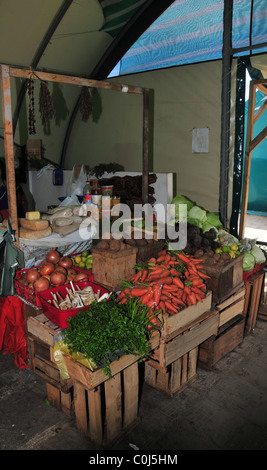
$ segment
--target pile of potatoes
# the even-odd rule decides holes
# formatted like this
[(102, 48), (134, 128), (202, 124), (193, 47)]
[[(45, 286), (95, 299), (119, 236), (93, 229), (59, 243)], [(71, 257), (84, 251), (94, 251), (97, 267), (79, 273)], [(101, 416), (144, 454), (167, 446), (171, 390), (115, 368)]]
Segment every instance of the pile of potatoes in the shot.
[(116, 240), (111, 237), (110, 239), (106, 238), (102, 238), (97, 244), (95, 248), (107, 251), (116, 252), (128, 249), (131, 246), (140, 247), (145, 246), (148, 244), (156, 242), (152, 239), (146, 239), (142, 238), (140, 239), (128, 238), (124, 239), (123, 236), (120, 240)]
[(209, 250), (205, 252), (201, 249), (199, 249), (194, 253), (194, 257), (203, 260), (203, 266), (211, 266), (216, 265), (220, 266), (224, 265), (230, 261), (231, 261), (231, 257), (230, 257), (229, 253), (217, 253), (213, 250)]

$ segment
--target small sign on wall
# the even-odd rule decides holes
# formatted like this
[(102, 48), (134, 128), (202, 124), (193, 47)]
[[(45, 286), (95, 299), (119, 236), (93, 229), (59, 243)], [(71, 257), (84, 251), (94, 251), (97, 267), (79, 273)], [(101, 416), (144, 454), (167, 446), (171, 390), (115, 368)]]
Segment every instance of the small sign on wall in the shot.
[(208, 153), (209, 151), (209, 128), (193, 128), (192, 133), (192, 153)]

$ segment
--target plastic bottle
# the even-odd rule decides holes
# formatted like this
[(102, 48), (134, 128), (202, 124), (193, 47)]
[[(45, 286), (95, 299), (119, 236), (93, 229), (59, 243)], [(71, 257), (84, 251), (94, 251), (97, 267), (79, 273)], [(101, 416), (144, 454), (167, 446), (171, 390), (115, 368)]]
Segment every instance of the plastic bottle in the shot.
[(90, 204), (91, 202), (91, 187), (89, 179), (88, 181), (87, 179), (86, 184), (83, 189), (83, 204)]
[(100, 186), (97, 180), (94, 180), (91, 189), (91, 200), (92, 204), (94, 204), (99, 208), (101, 207), (102, 199), (102, 191)]

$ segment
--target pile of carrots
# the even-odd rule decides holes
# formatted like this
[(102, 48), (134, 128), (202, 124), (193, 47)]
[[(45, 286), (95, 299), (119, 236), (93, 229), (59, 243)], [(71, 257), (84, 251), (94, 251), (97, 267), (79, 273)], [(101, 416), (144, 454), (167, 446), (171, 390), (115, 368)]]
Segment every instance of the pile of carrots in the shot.
[(205, 278), (210, 277), (200, 271), (202, 261), (182, 252), (162, 250), (158, 254), (157, 258), (150, 258), (145, 265), (136, 266), (137, 271), (128, 284), (118, 295), (117, 300), (121, 303), (126, 303), (128, 298), (139, 298), (140, 303), (149, 307), (151, 313), (159, 311), (172, 315), (187, 307), (203, 300), (206, 296), (206, 289)]

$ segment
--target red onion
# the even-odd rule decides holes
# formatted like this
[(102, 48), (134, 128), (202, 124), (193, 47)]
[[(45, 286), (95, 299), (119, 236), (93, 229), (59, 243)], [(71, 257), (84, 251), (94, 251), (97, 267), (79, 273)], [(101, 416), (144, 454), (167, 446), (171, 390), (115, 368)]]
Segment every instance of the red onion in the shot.
[(55, 264), (51, 262), (45, 262), (39, 270), (41, 276), (48, 275), (52, 273), (55, 269)]
[(53, 285), (58, 286), (65, 284), (66, 280), (66, 274), (65, 276), (62, 272), (58, 271), (55, 270), (50, 276), (51, 282)]
[(33, 284), (33, 288), (38, 292), (40, 292), (49, 288), (49, 284), (50, 284), (48, 280), (44, 277), (39, 277)]
[(62, 255), (58, 252), (57, 252), (55, 248), (54, 248), (46, 254), (46, 261), (51, 262), (55, 264), (60, 260), (61, 256)]
[(40, 276), (39, 272), (38, 272), (37, 268), (31, 268), (27, 273), (27, 277), (26, 277), (28, 282), (30, 283), (36, 281)]
[(69, 269), (73, 264), (71, 258), (67, 257), (68, 256), (64, 256), (59, 260), (58, 265), (64, 267), (64, 268)]

